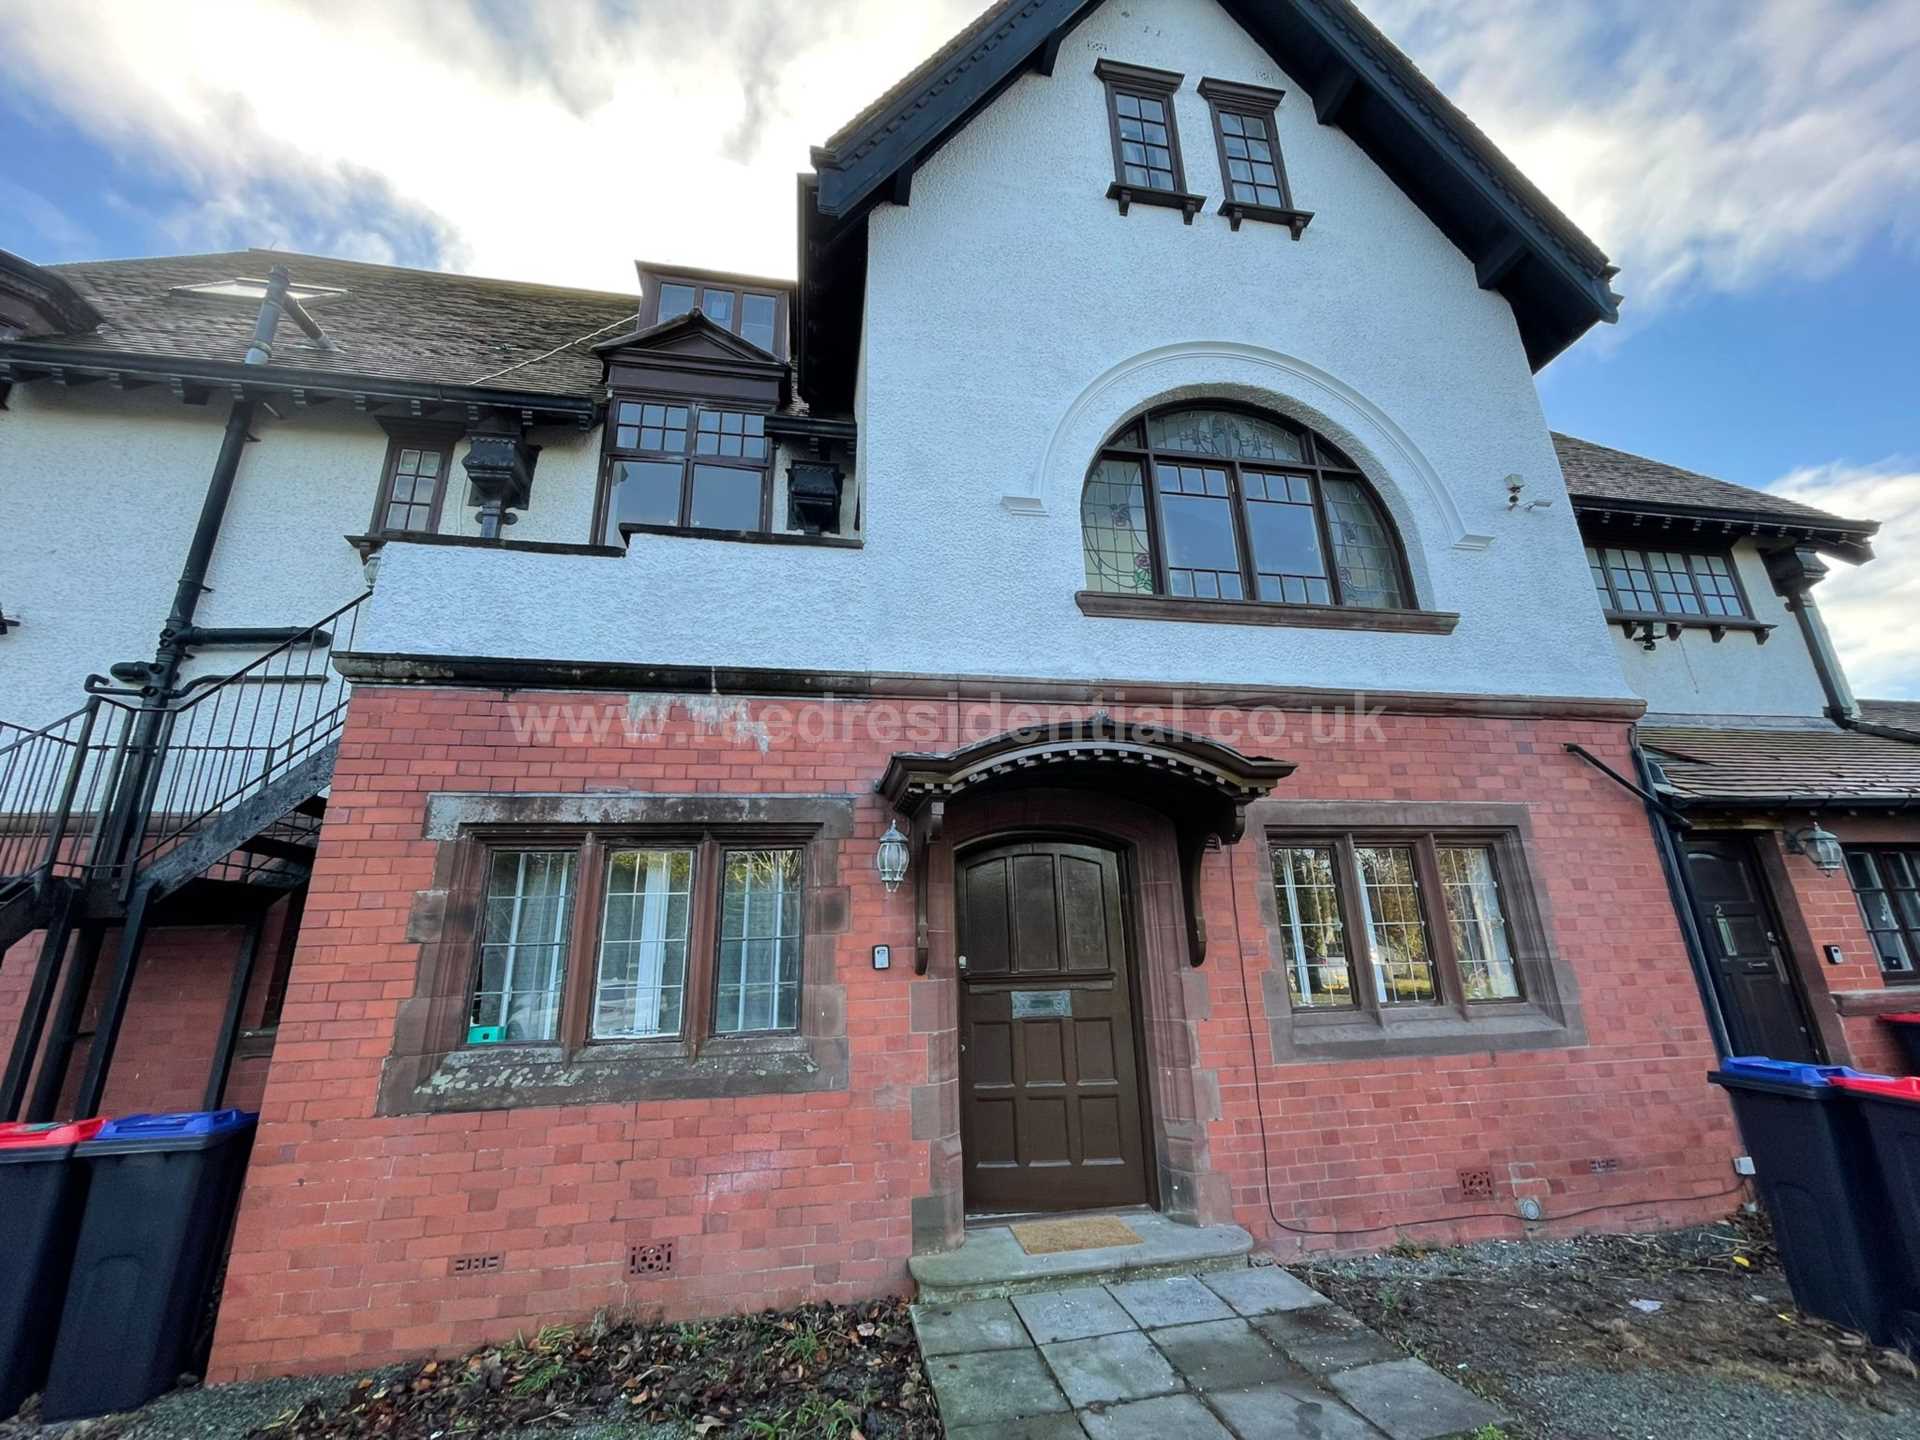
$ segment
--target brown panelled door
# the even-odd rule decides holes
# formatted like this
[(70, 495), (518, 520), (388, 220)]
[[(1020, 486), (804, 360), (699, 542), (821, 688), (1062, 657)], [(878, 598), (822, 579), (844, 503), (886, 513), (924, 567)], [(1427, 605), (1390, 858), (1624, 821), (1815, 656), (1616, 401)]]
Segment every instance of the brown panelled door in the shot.
[(1748, 843), (1738, 838), (1690, 840), (1683, 848), (1697, 917), (1735, 1053), (1814, 1063), (1820, 1060), (1800, 997), (1786, 966), (1778, 930)]
[(1130, 958), (1118, 856), (1100, 847), (1069, 843), (1030, 842), (998, 846), (961, 857), (956, 874), (961, 1034), (962, 1135), (966, 1208), (971, 1212), (1025, 1212), (1136, 1204), (1148, 1199), (1129, 973)]

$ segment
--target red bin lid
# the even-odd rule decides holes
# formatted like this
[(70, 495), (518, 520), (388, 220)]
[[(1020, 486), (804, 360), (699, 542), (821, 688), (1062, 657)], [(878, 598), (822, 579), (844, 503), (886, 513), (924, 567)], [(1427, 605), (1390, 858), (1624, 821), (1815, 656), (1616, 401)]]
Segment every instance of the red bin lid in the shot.
[(106, 1122), (105, 1117), (63, 1123), (0, 1122), (0, 1149), (48, 1148), (75, 1145), (93, 1138)]
[(1901, 1012), (1885, 1014), (1881, 1018), (1888, 1023), (1920, 1025), (1920, 1012)]
[(1894, 1078), (1873, 1078), (1835, 1077), (1829, 1082), (1833, 1085), (1859, 1094), (1920, 1104), (1920, 1077)]

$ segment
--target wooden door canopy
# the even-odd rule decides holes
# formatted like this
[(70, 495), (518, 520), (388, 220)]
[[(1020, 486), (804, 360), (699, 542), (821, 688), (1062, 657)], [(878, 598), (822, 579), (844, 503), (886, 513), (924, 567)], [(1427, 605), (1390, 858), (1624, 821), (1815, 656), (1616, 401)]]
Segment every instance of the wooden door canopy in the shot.
[(1196, 967), (1205, 960), (1206, 932), (1198, 897), (1201, 863), (1210, 837), (1225, 845), (1237, 843), (1244, 833), (1246, 805), (1264, 797), (1296, 768), (1292, 761), (1249, 757), (1225, 744), (1160, 726), (1117, 721), (1103, 711), (1091, 717), (1015, 729), (944, 754), (900, 752), (893, 755), (875, 788), (911, 826), (918, 858), (916, 972), (925, 974), (928, 960), (925, 881), (927, 845), (940, 834), (946, 803), (959, 797), (1036, 786), (1088, 787), (1117, 790), (1170, 816), (1178, 838), (1188, 920), (1189, 962)]

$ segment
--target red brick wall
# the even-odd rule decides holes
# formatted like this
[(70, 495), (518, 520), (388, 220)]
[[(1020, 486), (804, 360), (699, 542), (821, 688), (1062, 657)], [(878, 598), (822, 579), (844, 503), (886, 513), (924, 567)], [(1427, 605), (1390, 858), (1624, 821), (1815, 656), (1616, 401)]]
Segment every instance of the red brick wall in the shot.
[[(101, 1114), (200, 1109), (244, 928), (236, 926), (163, 926), (150, 930), (108, 1077)], [(42, 938), (34, 933), (11, 947), (0, 967), (0, 1055), (11, 1049)], [(285, 904), (270, 912), (243, 1017), (243, 1026), (259, 1022)], [(255, 1110), (266, 1083), (266, 1057), (237, 1059), (229, 1077), (225, 1104)], [(119, 934), (109, 930), (81, 1026), (91, 1032), (109, 982)], [(63, 1093), (60, 1118), (70, 1116), (86, 1062), (86, 1040), (76, 1046)]]
[[(869, 944), (912, 955), (911, 894), (885, 896), (866, 861), (887, 818), (871, 787), (893, 749), (939, 749), (1024, 723), (974, 706), (938, 707), (941, 734), (917, 731), (877, 702), (820, 707), (818, 723), (770, 724), (796, 707), (759, 702), (702, 725), (676, 705), (657, 739), (633, 745), (613, 734), (537, 743), (517, 739), (498, 693), (361, 688), (355, 692), (269, 1082), (212, 1365), (213, 1379), (338, 1368), (463, 1347), (610, 1304), (680, 1315), (905, 1290), (913, 1198), (930, 1194), (938, 1156), (914, 1136), (909, 1090), (934, 1078), (936, 1040), (909, 1017), (909, 993), (952, 981), (867, 967)], [(1312, 744), (1307, 716), (1293, 715), (1285, 741), (1243, 746), (1300, 762), (1284, 793), (1297, 798), (1517, 801), (1532, 807), (1534, 864), (1580, 987), (1591, 1044), (1574, 1050), (1275, 1067), (1268, 1063), (1260, 980), (1270, 955), (1246, 855), (1209, 857), (1203, 902), (1214, 948), (1203, 974), (1198, 1066), (1219, 1079), (1205, 1138), (1234, 1216), (1275, 1248), (1387, 1245), (1392, 1229), (1298, 1239), (1269, 1220), (1246, 1005), (1252, 1004), (1275, 1209), (1286, 1223), (1321, 1231), (1512, 1207), (1516, 1193), (1537, 1195), (1550, 1217), (1606, 1204), (1563, 1223), (1576, 1229), (1674, 1223), (1730, 1209), (1732, 1133), (1723, 1101), (1702, 1079), (1713, 1057), (1640, 802), (1562, 750), (1571, 740), (1626, 768), (1627, 726), (1610, 722), (1381, 716), (1382, 737)], [(852, 793), (860, 804), (838, 882), (850, 889), (849, 943), (841, 949), (852, 1076), (846, 1093), (377, 1117), (376, 1097), (398, 1005), (413, 992), (419, 945), (406, 937), (415, 894), (434, 885), (436, 843), (422, 837), (425, 795), (433, 790), (580, 791), (593, 786), (677, 793)], [(678, 1247), (671, 1278), (626, 1282), (626, 1247), (671, 1235)], [(1455, 1171), (1492, 1165), (1498, 1174), (1494, 1203), (1461, 1202)], [(1506, 1219), (1424, 1226), (1419, 1239), (1520, 1232)], [(450, 1257), (498, 1251), (507, 1258), (497, 1274), (453, 1276)], [(625, 696), (534, 697), (543, 706), (571, 698), (585, 716), (618, 717)], [(1151, 716), (1204, 732), (1210, 715)]]

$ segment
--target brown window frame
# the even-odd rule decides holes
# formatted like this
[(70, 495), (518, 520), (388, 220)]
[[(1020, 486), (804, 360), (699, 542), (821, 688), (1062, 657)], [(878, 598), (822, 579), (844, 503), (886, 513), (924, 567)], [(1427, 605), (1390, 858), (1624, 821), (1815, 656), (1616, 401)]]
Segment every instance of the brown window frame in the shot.
[[(1756, 618), (1732, 549), (1655, 547), (1604, 540), (1582, 539), (1591, 577), (1608, 620), (1643, 622), (1652, 621), (1700, 626), (1735, 625), (1753, 622)], [(1651, 558), (1655, 554), (1679, 555), (1687, 561), (1688, 592), (1701, 607), (1700, 611), (1670, 610), (1662, 604), (1664, 598), (1653, 579), (1654, 569)], [(1653, 590), (1655, 609), (1646, 610), (1625, 602), (1606, 559), (1607, 551), (1618, 551), (1637, 559)], [(1739, 608), (1737, 613), (1715, 613), (1706, 609), (1706, 599), (1692, 563), (1695, 559), (1718, 559), (1725, 562)]]
[[(1201, 79), (1197, 91), (1208, 101), (1223, 194), (1217, 213), (1229, 218), (1232, 231), (1238, 231), (1246, 218), (1285, 226), (1297, 242), (1313, 214), (1296, 209), (1280, 143), (1277, 113), (1284, 91), (1220, 80), (1209, 77)], [(1281, 204), (1276, 206), (1236, 198), (1222, 117), (1229, 114), (1259, 120), (1267, 129)]]
[[(1862, 920), (1885, 985), (1902, 987), (1920, 985), (1920, 920), (1909, 919), (1895, 897), (1908, 891), (1886, 883), (1884, 859), (1889, 853), (1901, 856), (1915, 876), (1920, 880), (1920, 847), (1901, 845), (1868, 844), (1844, 845), (1849, 884), (1860, 910)], [(1890, 969), (1876, 937), (1889, 933), (1897, 935), (1907, 953), (1909, 968), (1905, 970)], [(1885, 895), (1894, 915), (1895, 927), (1892, 931), (1874, 924), (1864, 896), (1870, 891)], [(1856, 857), (1870, 860), (1878, 883), (1863, 887), (1852, 864)]]
[[(1248, 405), (1199, 399), (1156, 407), (1137, 416), (1100, 447), (1087, 474), (1112, 457), (1140, 465), (1156, 599), (1200, 606), (1250, 606), (1347, 609), (1359, 613), (1400, 613), (1392, 608), (1351, 605), (1344, 598), (1322, 481), (1326, 474), (1358, 483), (1372, 500), (1391, 543), (1393, 565), (1405, 610), (1418, 605), (1404, 543), (1391, 513), (1364, 472), (1310, 428)], [(1228, 475), (1230, 509), (1243, 598), (1176, 595), (1171, 588), (1161, 512), (1158, 464), (1224, 468)], [(1310, 486), (1315, 526), (1331, 600), (1323, 602), (1260, 599), (1242, 476), (1243, 466), (1262, 474), (1305, 474)], [(1297, 462), (1254, 462), (1153, 448), (1149, 420), (1194, 409), (1228, 411), (1282, 426), (1304, 439), (1305, 460)], [(1128, 595), (1125, 591), (1088, 593)]]
[[(1125, 216), (1134, 203), (1178, 209), (1189, 226), (1203, 205), (1205, 197), (1188, 192), (1180, 143), (1175, 96), (1185, 77), (1178, 73), (1103, 59), (1096, 62), (1095, 71), (1104, 87), (1114, 178), (1106, 194), (1117, 203), (1120, 214)], [(1164, 106), (1173, 184), (1171, 188), (1139, 185), (1126, 179), (1117, 99), (1122, 96), (1158, 102)]]
[[(750, 405), (648, 392), (616, 391), (611, 395), (604, 424), (596, 543), (620, 544), (627, 536), (638, 533), (722, 537), (763, 536), (774, 532), (774, 475), (776, 446), (774, 437), (763, 432), (767, 455), (755, 464), (743, 458), (697, 453), (700, 416), (704, 413), (733, 413), (768, 418), (768, 413)], [(695, 465), (751, 471), (761, 478), (758, 525), (751, 529), (698, 526), (691, 523)], [(617, 522), (613, 470), (620, 461), (647, 463), (678, 463), (681, 467), (679, 500), (674, 523)], [(662, 405), (687, 410), (686, 450), (678, 452), (618, 446), (619, 409), (622, 404)]]
[[(371, 536), (382, 537), (439, 533), (458, 434), (441, 428), (389, 426), (387, 431), (389, 438), (368, 532)], [(393, 502), (392, 493), (401, 455), (408, 450), (431, 452), (440, 455), (440, 464), (426, 528), (401, 528), (387, 526), (386, 517)]]
[[(1316, 847), (1332, 849), (1335, 859), (1333, 880), (1346, 947), (1350, 1001), (1345, 1005), (1300, 1006), (1301, 1011), (1318, 1014), (1365, 1009), (1412, 1010), (1451, 1007), (1465, 1014), (1482, 1007), (1525, 1004), (1529, 997), (1526, 977), (1519, 963), (1519, 935), (1506, 898), (1514, 888), (1501, 850), (1512, 842), (1510, 832), (1495, 830), (1386, 830), (1268, 831), (1268, 850)], [(1377, 958), (1361, 895), (1365, 883), (1356, 852), (1364, 847), (1412, 849), (1415, 892), (1433, 972), (1434, 997), (1430, 1000), (1380, 1001)], [(1462, 978), (1438, 856), (1441, 848), (1475, 848), (1488, 850), (1496, 887), (1502, 897), (1502, 915), (1518, 993), (1509, 997), (1470, 998)]]
[(715, 319), (704, 303), (707, 292), (723, 292), (731, 295), (731, 321), (719, 327), (743, 339), (744, 309), (748, 296), (771, 299), (775, 305), (773, 358), (783, 360), (789, 357), (789, 291), (783, 287), (763, 282), (754, 277), (695, 270), (656, 270), (642, 266), (646, 282), (643, 310), (640, 317), (641, 329), (660, 323), (664, 287), (681, 285), (694, 291), (694, 306), (711, 320)]
[[(528, 851), (573, 854), (575, 883), (570, 902), (557, 1034), (553, 1038), (472, 1042), (461, 1035), (457, 1049), (492, 1053), (522, 1049), (559, 1050), (569, 1060), (603, 1049), (692, 1059), (713, 1046), (731, 1047), (760, 1038), (780, 1039), (801, 1034), (800, 1014), (807, 1000), (804, 959), (796, 975), (795, 1025), (724, 1032), (714, 1027), (719, 980), (724, 868), (728, 853), (748, 850), (791, 851), (800, 855), (800, 932), (794, 937), (804, 958), (812, 830), (751, 827), (594, 827), (583, 830), (478, 832), (461, 892), (475, 915), (464, 989), (469, 1014), (481, 976), (486, 886), (494, 856)], [(681, 1023), (676, 1035), (595, 1038), (592, 1028), (599, 973), (608, 855), (620, 849), (688, 849), (694, 852)]]

